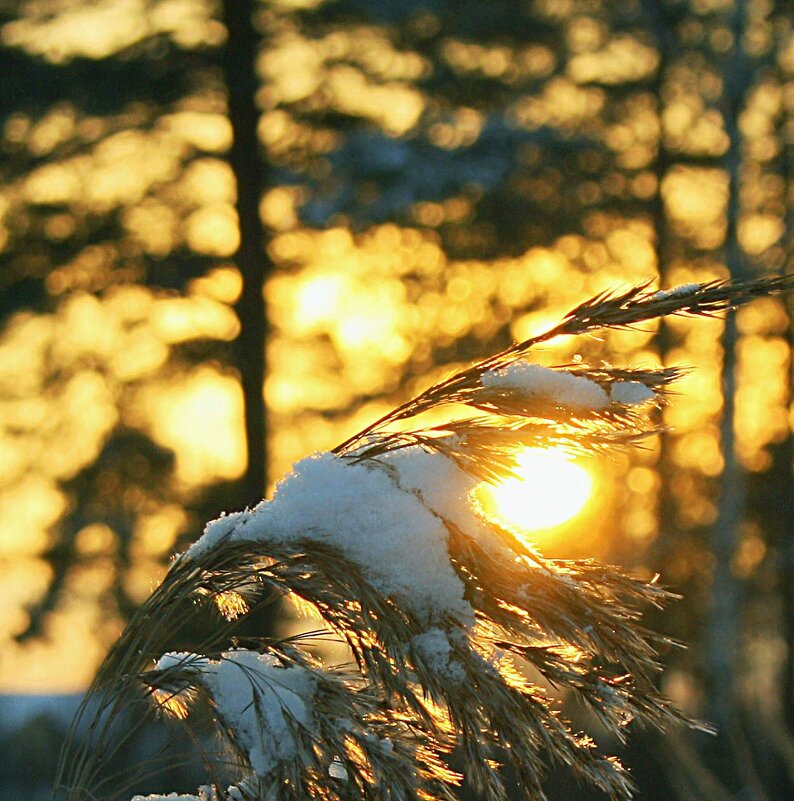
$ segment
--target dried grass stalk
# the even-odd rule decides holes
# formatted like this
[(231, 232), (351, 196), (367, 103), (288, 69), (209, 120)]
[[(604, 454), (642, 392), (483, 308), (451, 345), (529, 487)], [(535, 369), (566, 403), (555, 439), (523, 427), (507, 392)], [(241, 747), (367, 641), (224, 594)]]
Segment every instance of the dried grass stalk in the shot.
[[(429, 388), (307, 467), (327, 469), (339, 485), (300, 487), (301, 465), (270, 502), (210, 524), (202, 540), (175, 560), (161, 586), (141, 608), (105, 660), (74, 727), (91, 735), (61, 767), (60, 780), (68, 801), (91, 798), (102, 761), (113, 754), (110, 738), (129, 698), (144, 695), (152, 707), (191, 726), (193, 706), (204, 703), (227, 749), (207, 762), (213, 786), (201, 795), (243, 801), (454, 799), (461, 777), (446, 766), (445, 756), (457, 748), (465, 777), (487, 801), (503, 801), (508, 795), (498, 761), (510, 761), (525, 799), (543, 799), (544, 766), (558, 762), (617, 800), (631, 797), (632, 782), (616, 759), (600, 753), (590, 738), (575, 732), (520, 668), (528, 665), (554, 685), (577, 695), (615, 737), (623, 739), (632, 720), (660, 728), (683, 719), (656, 691), (657, 648), (668, 641), (641, 626), (641, 609), (665, 604), (671, 596), (661, 587), (595, 562), (547, 560), (466, 502), (480, 480), (495, 481), (511, 474), (518, 447), (560, 446), (579, 453), (630, 444), (658, 430), (647, 413), (662, 404), (680, 369), (635, 370), (574, 364), (552, 369), (527, 367), (526, 354), (533, 346), (560, 335), (579, 335), (604, 327), (627, 328), (669, 314), (710, 316), (760, 296), (791, 289), (794, 279), (787, 277), (735, 283), (715, 281), (657, 293), (644, 286), (597, 296), (575, 308), (547, 333), (517, 344)], [(385, 532), (428, 532), (428, 552), (445, 554), (438, 587), (399, 574), (400, 564), (379, 564), (345, 528), (348, 519), (334, 512), (333, 492), (354, 493), (358, 481), (385, 488), (410, 513), (398, 520), (372, 514), (371, 546), (377, 552)], [(286, 595), (301, 598), (352, 651), (355, 665), (326, 668), (308, 654), (305, 640), (239, 639), (238, 620), (257, 616), (271, 599)], [(178, 635), (207, 603), (221, 609), (212, 638), (195, 654), (169, 654)], [(404, 422), (446, 404), (464, 404), (472, 413), (426, 429)], [(309, 498), (313, 492), (331, 492), (327, 513)], [(360, 497), (375, 510), (387, 507), (377, 495)], [(444, 587), (459, 588), (458, 600), (445, 602)], [(267, 745), (278, 731), (291, 747)]]

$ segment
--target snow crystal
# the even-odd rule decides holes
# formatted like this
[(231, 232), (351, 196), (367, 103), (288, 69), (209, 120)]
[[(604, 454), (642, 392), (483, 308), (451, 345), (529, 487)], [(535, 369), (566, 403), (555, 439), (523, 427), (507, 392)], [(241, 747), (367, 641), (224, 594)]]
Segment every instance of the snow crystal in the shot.
[(637, 405), (655, 398), (655, 394), (652, 389), (641, 382), (637, 381), (620, 381), (612, 384), (610, 388), (610, 398), (612, 402), (625, 405)]
[(691, 283), (664, 290), (660, 290), (651, 295), (649, 300), (654, 301), (682, 298), (695, 293), (703, 285), (696, 283)]
[(503, 367), (484, 373), (481, 377), (481, 382), (484, 387), (517, 391), (526, 396), (546, 398), (561, 405), (578, 407), (596, 410), (605, 408), (609, 402), (606, 392), (599, 384), (583, 376), (578, 376), (564, 370), (554, 369), (522, 361), (517, 361)]
[(315, 686), (314, 676), (301, 667), (283, 667), (274, 656), (245, 650), (226, 652), (220, 661), (207, 663), (201, 670), (201, 680), (212, 695), (216, 709), (224, 724), (232, 730), (238, 742), (247, 753), (252, 767), (258, 776), (268, 775), (280, 762), (295, 758), (298, 746), (293, 735), (294, 723), (311, 731), (313, 718), (311, 709)]
[(463, 666), (454, 659), (450, 659), (451, 647), (446, 632), (438, 628), (432, 628), (419, 635), (415, 636), (412, 640), (412, 644), (417, 653), (422, 657), (427, 666), (440, 675), (457, 683), (464, 681), (466, 676)]
[(450, 614), (469, 622), (474, 614), (464, 598), (464, 587), (451, 565), (447, 548), (447, 532), (442, 520), (432, 513), (413, 492), (402, 490), (393, 479), (386, 464), (354, 463), (329, 453), (319, 453), (298, 462), (277, 487), (273, 499), (261, 503), (251, 511), (225, 517), (208, 525), (204, 535), (186, 553), (186, 558), (197, 558), (221, 541), (261, 541), (281, 543), (304, 539), (334, 545), (360, 567), (368, 579), (379, 592), (397, 598), (422, 621), (428, 623)]

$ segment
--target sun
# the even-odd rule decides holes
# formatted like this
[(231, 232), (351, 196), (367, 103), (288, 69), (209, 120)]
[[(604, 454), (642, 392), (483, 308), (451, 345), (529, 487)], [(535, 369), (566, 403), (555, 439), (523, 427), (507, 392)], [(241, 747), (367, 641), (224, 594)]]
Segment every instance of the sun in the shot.
[(495, 485), (484, 485), (478, 493), (478, 499), (486, 513), (508, 528), (529, 532), (535, 532), (560, 526), (570, 521), (584, 509), (593, 492), (593, 478), (587, 470), (562, 451), (550, 449), (528, 448), (517, 454), (516, 476)]

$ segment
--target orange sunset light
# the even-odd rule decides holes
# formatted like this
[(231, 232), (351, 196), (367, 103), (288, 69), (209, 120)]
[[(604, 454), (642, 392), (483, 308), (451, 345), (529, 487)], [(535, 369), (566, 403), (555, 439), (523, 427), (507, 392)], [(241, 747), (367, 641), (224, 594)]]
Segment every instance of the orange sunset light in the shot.
[(485, 485), (478, 494), (478, 498), (485, 512), (509, 529), (524, 533), (531, 537), (570, 522), (583, 511), (593, 495), (593, 478), (590, 472), (564, 452), (551, 449), (527, 448), (517, 456), (516, 476), (505, 480), (496, 485)]

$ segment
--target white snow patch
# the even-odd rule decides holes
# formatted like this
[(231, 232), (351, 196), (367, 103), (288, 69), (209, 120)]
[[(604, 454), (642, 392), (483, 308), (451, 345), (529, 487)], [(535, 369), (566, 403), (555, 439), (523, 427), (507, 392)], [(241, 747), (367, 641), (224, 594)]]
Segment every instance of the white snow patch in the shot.
[(311, 731), (313, 724), (312, 705), (315, 688), (315, 678), (306, 670), (298, 666), (283, 667), (275, 656), (244, 650), (226, 652), (220, 661), (211, 661), (201, 667), (201, 680), (212, 696), (218, 715), (226, 726), (233, 731), (238, 743), (247, 753), (252, 767), (258, 776), (266, 776), (281, 762), (293, 759), (299, 750), (293, 732), (295, 725)]
[(481, 377), (483, 387), (518, 391), (524, 396), (546, 398), (561, 405), (585, 408), (593, 410), (604, 409), (609, 403), (609, 399), (604, 389), (597, 383), (583, 376), (578, 376), (561, 369), (554, 369), (522, 361), (517, 361), (503, 367), (484, 373)]
[(186, 794), (182, 794), (172, 793), (174, 794), (162, 795), (151, 795), (145, 796), (137, 795), (133, 796), (132, 801), (206, 801), (207, 796), (201, 796)]
[(415, 636), (412, 640), (413, 647), (431, 669), (440, 675), (456, 683), (464, 682), (466, 675), (463, 666), (457, 661), (450, 658), (451, 652), (451, 646), (446, 633), (442, 629), (432, 628), (419, 635)]
[(217, 796), (211, 787), (201, 787), (198, 795), (173, 793), (165, 795), (156, 794), (145, 796), (137, 795), (133, 796), (132, 801), (216, 801)]
[(194, 653), (186, 652), (167, 652), (161, 656), (155, 666), (155, 669), (161, 671), (173, 668), (200, 670), (210, 662), (209, 658)]
[(667, 289), (656, 291), (648, 300), (655, 301), (682, 298), (695, 293), (702, 285), (698, 283), (691, 283)]
[(253, 798), (262, 798), (262, 801), (278, 801), (279, 796), (278, 789), (271, 786), (267, 788), (266, 795), (262, 796), (258, 780), (256, 777), (247, 776), (235, 785), (228, 787), (226, 792), (228, 801), (249, 801)]
[(637, 381), (620, 381), (612, 384), (610, 388), (610, 400), (615, 403), (626, 405), (637, 405), (653, 399), (656, 397), (653, 390), (641, 382)]
[[(467, 535), (476, 539), (478, 544), (498, 559), (513, 559), (516, 555), (511, 553), (478, 513), (476, 501), (472, 497), (472, 492), (481, 482), (459, 468), (452, 459), (436, 452), (429, 452), (418, 446), (397, 450), (389, 455), (389, 464), (396, 468), (400, 487), (415, 494), (427, 508), (440, 518), (448, 521)], [(474, 625), (473, 613), (469, 610), (469, 624)]]
[[(220, 517), (207, 523), (202, 536), (198, 542), (203, 543), (203, 548), (210, 549), (220, 542), (232, 537), (233, 532), (239, 527), (245, 525), (247, 521), (245, 512), (234, 512), (230, 514), (223, 512)], [(196, 543), (187, 551), (189, 556), (197, 543)]]
[[(473, 620), (472, 607), (463, 599), (464, 587), (451, 565), (447, 545), (447, 532), (443, 522), (427, 508), (413, 492), (401, 489), (389, 474), (388, 465), (395, 461), (391, 457), (383, 459), (384, 467), (369, 463), (354, 463), (330, 453), (318, 453), (297, 463), (277, 487), (272, 500), (262, 502), (252, 510), (224, 517), (208, 525), (204, 535), (184, 554), (188, 558), (198, 558), (220, 542), (255, 541), (282, 543), (298, 540), (308, 540), (334, 545), (360, 567), (368, 579), (379, 592), (396, 598), (427, 624), (451, 614), (467, 622)], [(444, 469), (439, 456), (435, 467)]]
[(346, 769), (339, 760), (334, 760), (330, 765), (328, 769), (328, 773), (330, 777), (343, 781), (348, 781), (348, 774)]

